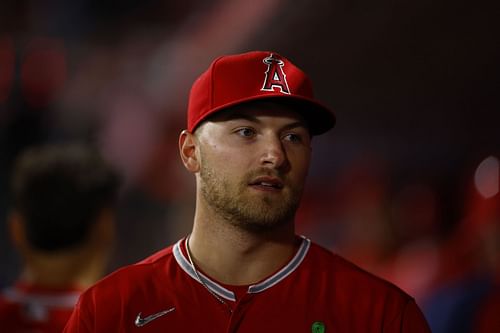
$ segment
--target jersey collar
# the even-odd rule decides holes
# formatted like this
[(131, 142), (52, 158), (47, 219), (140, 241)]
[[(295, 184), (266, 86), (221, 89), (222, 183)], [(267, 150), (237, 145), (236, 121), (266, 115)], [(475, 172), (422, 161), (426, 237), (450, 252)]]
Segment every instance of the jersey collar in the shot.
[[(300, 246), (294, 257), (280, 270), (260, 283), (249, 286), (247, 292), (253, 294), (262, 292), (277, 284), (297, 269), (305, 257), (309, 249), (311, 241), (305, 237), (301, 235), (302, 241)], [(201, 272), (198, 271), (198, 274), (203, 281), (203, 282), (210, 290), (226, 300), (232, 301), (236, 301), (236, 296), (232, 291), (224, 287), (218, 283), (212, 280)], [(201, 282), (196, 275), (189, 261), (181, 250), (181, 245), (185, 238), (180, 240), (174, 245), (173, 250), (174, 257), (181, 268), (192, 278), (198, 282), (201, 283)]]

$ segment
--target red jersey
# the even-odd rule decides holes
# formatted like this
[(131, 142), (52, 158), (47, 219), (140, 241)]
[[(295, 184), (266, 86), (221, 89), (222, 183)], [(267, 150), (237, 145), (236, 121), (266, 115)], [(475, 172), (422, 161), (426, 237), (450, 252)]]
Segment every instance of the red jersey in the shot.
[(81, 292), (75, 289), (56, 289), (44, 288), (26, 284), (20, 282), (0, 292), (0, 331), (11, 333), (61, 333), (67, 321), (71, 314)]
[[(246, 287), (233, 287), (221, 284), (200, 272), (196, 274), (186, 254), (184, 239), (139, 263), (121, 269), (102, 280), (82, 295), (66, 328), (65, 333), (158, 332), (233, 332), (244, 333), (267, 332), (380, 332), (387, 333), (400, 332), (413, 333), (430, 332), (424, 317), (412, 298), (393, 285), (366, 272), (342, 258), (303, 238), (299, 249), (292, 259), (277, 272), (260, 282)], [(203, 284), (198, 280), (198, 276), (203, 280)]]

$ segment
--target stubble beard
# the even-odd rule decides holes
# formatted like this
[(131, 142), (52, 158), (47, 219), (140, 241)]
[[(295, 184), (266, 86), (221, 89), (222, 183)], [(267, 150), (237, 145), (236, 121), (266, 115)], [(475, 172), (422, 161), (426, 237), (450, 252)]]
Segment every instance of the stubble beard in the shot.
[(240, 182), (232, 183), (220, 173), (215, 172), (203, 162), (200, 172), (200, 181), (201, 193), (205, 201), (214, 211), (218, 215), (231, 224), (249, 231), (256, 232), (262, 232), (269, 231), (285, 224), (292, 223), (299, 205), (302, 192), (302, 188), (291, 188), (290, 186), (278, 197), (274, 194), (253, 195), (250, 191), (248, 182), (256, 176), (265, 175), (269, 175), (269, 171), (259, 170), (251, 171), (246, 174)]

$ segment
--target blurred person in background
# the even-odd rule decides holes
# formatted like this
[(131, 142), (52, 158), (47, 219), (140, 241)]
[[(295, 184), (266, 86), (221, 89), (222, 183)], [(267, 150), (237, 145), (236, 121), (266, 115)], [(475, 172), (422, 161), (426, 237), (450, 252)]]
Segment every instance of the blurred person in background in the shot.
[(473, 177), (467, 172), (465, 192), (464, 216), (451, 235), (444, 243), (441, 250), (440, 269), (434, 281), (435, 286), (422, 304), (425, 314), (434, 333), (459, 333), (500, 332), (500, 173), (500, 163), (498, 157), (490, 156), (478, 164)]
[(312, 137), (325, 133), (335, 125), (335, 117), (331, 111), (314, 99), (310, 80), (304, 72), (284, 57), (272, 52), (256, 51), (219, 57), (193, 84), (189, 99), (187, 128), (179, 136), (179, 150), (184, 167), (194, 176), (196, 183), (196, 206), (191, 234), (137, 264), (125, 267), (110, 275), (83, 293), (64, 332), (186, 332), (333, 332), (428, 333), (428, 326), (414, 299), (395, 286), (367, 272), (295, 232), (295, 215), (300, 203), (311, 160)]
[(80, 293), (104, 274), (114, 239), (115, 217), (114, 207), (120, 183), (120, 178), (113, 168), (109, 166), (94, 148), (81, 144), (57, 144), (30, 148), (21, 154), (16, 161), (11, 182), (12, 208), (7, 220), (12, 242), (19, 253), (23, 263), (22, 271), (17, 280), (0, 293), (0, 331), (9, 333), (24, 332), (61, 332), (69, 317)]

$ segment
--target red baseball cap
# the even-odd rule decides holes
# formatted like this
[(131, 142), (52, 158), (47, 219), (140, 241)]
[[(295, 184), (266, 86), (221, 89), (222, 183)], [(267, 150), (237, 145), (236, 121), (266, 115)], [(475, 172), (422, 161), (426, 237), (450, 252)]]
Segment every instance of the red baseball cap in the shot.
[(222, 56), (213, 61), (209, 67), (193, 84), (190, 92), (188, 110), (188, 131), (193, 132), (199, 124), (209, 116), (217, 112), (233, 106), (256, 100), (271, 100), (293, 106), (304, 118), (308, 124), (312, 135), (322, 134), (332, 128), (335, 123), (335, 116), (332, 111), (314, 99), (312, 84), (307, 75), (287, 59), (274, 52), (262, 51), (254, 51), (246, 53)]

